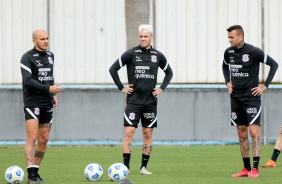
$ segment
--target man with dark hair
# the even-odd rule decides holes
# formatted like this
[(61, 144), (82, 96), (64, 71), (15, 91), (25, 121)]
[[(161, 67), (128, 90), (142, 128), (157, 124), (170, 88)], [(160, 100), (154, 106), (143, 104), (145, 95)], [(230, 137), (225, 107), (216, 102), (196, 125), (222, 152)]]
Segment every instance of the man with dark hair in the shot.
[[(243, 28), (239, 25), (235, 25), (228, 28), (228, 37), (231, 47), (227, 48), (224, 53), (224, 58), (222, 66), (223, 73), (228, 91), (230, 95), (231, 105), (231, 125), (236, 126), (239, 140), (241, 154), (243, 159), (244, 167), (241, 172), (232, 175), (232, 177), (248, 177), (257, 178), (259, 175), (258, 167), (260, 158), (261, 145), (260, 138), (260, 127), (261, 101), (260, 96), (267, 88), (271, 82), (275, 74), (278, 67), (278, 63), (260, 49), (244, 42), (244, 33)], [(270, 66), (270, 70), (264, 84), (259, 84), (259, 74), (260, 62)], [(253, 168), (251, 168), (250, 157), (249, 153), (250, 149), (250, 143), (248, 137), (248, 133), (249, 131), (252, 141)]]
[[(26, 124), (26, 134), (25, 157), (27, 166), (28, 180), (28, 184), (35, 184), (43, 182), (43, 180), (38, 173), (39, 167), (44, 155), (49, 137), (49, 134), (53, 117), (53, 108), (58, 105), (58, 100), (55, 94), (59, 93), (64, 89), (54, 84), (53, 70), (54, 58), (53, 52), (47, 51), (48, 45), (48, 35), (45, 31), (40, 29), (33, 32), (32, 36), (32, 40), (34, 44), (34, 48), (23, 55), (20, 62), (22, 78), (24, 109)], [(36, 149), (35, 144), (37, 140)]]
[[(122, 146), (124, 164), (130, 169), (130, 158), (133, 145), (133, 138), (140, 119), (142, 124), (143, 141), (142, 152), (142, 158), (140, 170), (140, 174), (148, 175), (149, 174), (153, 174), (147, 170), (147, 164), (149, 160), (152, 149), (152, 138), (153, 130), (157, 125), (157, 97), (163, 93), (173, 76), (173, 72), (164, 55), (156, 49), (152, 48), (151, 43), (153, 39), (153, 29), (151, 25), (139, 25), (139, 37), (140, 45), (128, 50), (122, 54), (120, 58), (115, 61), (109, 70), (112, 77), (119, 90), (127, 94), (126, 106), (124, 114), (124, 134)], [(125, 88), (119, 79), (118, 70), (127, 65), (127, 72), (129, 85)], [(158, 67), (164, 71), (165, 75), (164, 79), (160, 87), (156, 87), (158, 71)]]

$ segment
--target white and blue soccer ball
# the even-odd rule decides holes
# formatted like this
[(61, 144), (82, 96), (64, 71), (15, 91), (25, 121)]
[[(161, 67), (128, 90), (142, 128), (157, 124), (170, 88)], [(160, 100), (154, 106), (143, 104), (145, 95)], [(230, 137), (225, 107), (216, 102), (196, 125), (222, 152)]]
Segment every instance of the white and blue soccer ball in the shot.
[(103, 175), (103, 169), (99, 164), (95, 163), (90, 163), (92, 164), (87, 165), (84, 171), (84, 175), (87, 180), (92, 181), (97, 181), (101, 179)]
[(113, 164), (109, 167), (108, 171), (108, 175), (111, 180), (116, 181), (121, 181), (125, 179), (128, 175), (128, 169), (124, 164), (120, 163), (114, 163), (116, 164)]
[(17, 184), (22, 182), (24, 178), (24, 171), (18, 166), (12, 166), (8, 168), (5, 173), (5, 177), (6, 181), (10, 184)]

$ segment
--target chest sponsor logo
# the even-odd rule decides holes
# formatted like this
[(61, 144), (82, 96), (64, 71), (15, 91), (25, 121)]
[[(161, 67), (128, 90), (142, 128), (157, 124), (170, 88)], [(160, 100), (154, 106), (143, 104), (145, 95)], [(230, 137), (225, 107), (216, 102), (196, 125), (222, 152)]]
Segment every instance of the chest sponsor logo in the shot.
[(151, 61), (154, 63), (157, 62), (157, 56), (156, 55), (152, 55), (151, 57)]
[(148, 66), (135, 66), (135, 76), (137, 79), (142, 78), (154, 79), (155, 76), (153, 75), (148, 74), (148, 72), (150, 69), (150, 67)]
[(242, 65), (230, 65), (230, 68), (232, 77), (234, 77), (238, 78), (236, 77), (240, 78), (238, 77), (242, 78), (249, 77), (249, 73), (245, 73), (239, 70), (242, 68)]
[(242, 61), (244, 62), (248, 62), (249, 60), (249, 55), (248, 54), (244, 54), (243, 56), (242, 54)]
[(38, 80), (42, 82), (45, 81), (51, 81), (53, 80), (53, 76), (52, 76), (48, 73), (51, 72), (51, 68), (39, 68), (38, 72), (39, 70), (38, 76)]

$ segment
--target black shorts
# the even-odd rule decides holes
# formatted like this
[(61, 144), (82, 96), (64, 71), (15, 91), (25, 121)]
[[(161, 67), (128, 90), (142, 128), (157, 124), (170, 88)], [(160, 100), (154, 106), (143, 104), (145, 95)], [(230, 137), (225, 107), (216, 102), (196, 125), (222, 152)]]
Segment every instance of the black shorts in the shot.
[(247, 125), (255, 124), (260, 126), (261, 105), (261, 99), (259, 98), (232, 98), (231, 96), (231, 124), (232, 126)]
[(124, 126), (129, 126), (136, 127), (136, 129), (141, 118), (141, 120), (142, 127), (152, 128), (157, 127), (157, 103), (154, 103), (150, 104), (144, 104), (146, 105), (140, 104), (127, 104), (125, 109), (124, 116)]
[(37, 108), (25, 108), (24, 111), (25, 115), (25, 119), (26, 121), (30, 119), (35, 119), (39, 121), (39, 123), (52, 123), (53, 117), (53, 108), (49, 109)]

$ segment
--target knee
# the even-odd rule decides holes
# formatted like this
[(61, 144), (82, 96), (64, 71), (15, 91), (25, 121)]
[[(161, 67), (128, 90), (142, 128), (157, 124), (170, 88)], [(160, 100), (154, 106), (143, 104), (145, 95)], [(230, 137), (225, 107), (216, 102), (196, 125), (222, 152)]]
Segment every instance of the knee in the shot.
[(39, 137), (38, 139), (38, 143), (43, 144), (47, 144), (49, 139), (49, 136), (47, 135), (45, 136)]

